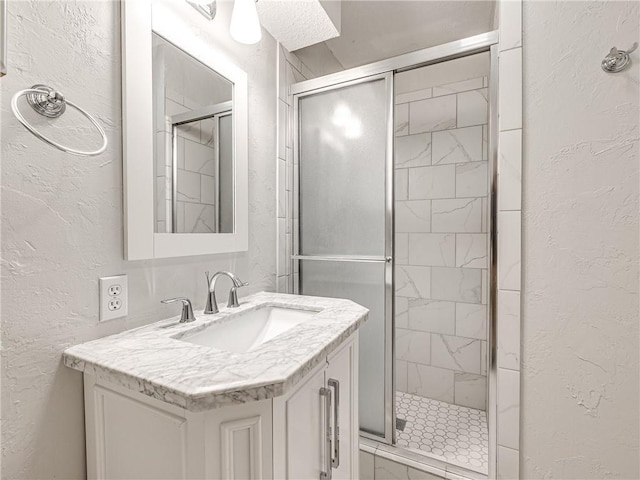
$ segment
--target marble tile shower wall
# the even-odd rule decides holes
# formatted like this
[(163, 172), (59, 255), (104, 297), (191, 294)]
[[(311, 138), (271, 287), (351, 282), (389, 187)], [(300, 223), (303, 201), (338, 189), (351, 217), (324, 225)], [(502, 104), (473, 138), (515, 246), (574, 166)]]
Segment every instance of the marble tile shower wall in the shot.
[(523, 136), (523, 74), (522, 61), (523, 43), (522, 20), (522, 0), (502, 1), (498, 3), (500, 33), (499, 56), (499, 95), (498, 208), (498, 221), (497, 364), (497, 385), (496, 412), (497, 426), (496, 438), (497, 448), (495, 466), (490, 464), (490, 476), (499, 479), (510, 479), (519, 478), (520, 462), (520, 411), (521, 313), (521, 267), (522, 253), (521, 244)]
[(480, 77), (464, 81), (397, 95), (395, 101), (395, 247), (396, 382), (398, 390), (449, 403), (485, 410), (487, 398), (487, 362), (488, 224), (487, 77)]

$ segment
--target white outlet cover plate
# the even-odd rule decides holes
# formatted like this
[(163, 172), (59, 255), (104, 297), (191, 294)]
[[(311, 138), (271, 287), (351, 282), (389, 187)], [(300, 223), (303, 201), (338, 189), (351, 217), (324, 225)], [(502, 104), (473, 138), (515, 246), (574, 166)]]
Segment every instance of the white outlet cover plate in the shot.
[[(128, 279), (127, 275), (116, 275), (118, 276), (103, 277), (99, 279), (100, 304), (99, 319), (100, 322), (111, 320), (128, 316)], [(108, 307), (110, 300), (118, 298), (122, 304), (121, 308), (117, 310), (110, 310)], [(120, 286), (120, 294), (116, 295), (110, 295), (109, 290), (114, 285)]]

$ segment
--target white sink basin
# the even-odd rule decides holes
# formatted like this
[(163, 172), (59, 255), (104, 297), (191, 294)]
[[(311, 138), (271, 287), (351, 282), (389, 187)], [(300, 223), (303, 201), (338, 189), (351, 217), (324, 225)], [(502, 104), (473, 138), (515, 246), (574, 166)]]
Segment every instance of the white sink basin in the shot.
[(307, 321), (319, 312), (276, 307), (265, 307), (239, 314), (218, 325), (214, 324), (204, 330), (180, 340), (190, 343), (240, 353), (250, 351), (301, 323)]

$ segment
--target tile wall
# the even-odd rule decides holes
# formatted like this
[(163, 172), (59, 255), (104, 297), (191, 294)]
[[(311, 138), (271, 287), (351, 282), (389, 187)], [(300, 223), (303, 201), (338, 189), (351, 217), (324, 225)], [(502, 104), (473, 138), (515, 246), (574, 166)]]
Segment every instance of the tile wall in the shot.
[(360, 468), (361, 472), (360, 476), (361, 480), (388, 480), (392, 479), (405, 480), (436, 480), (445, 478), (445, 472), (441, 470), (441, 475), (437, 475), (433, 473), (427, 472), (414, 467), (410, 467), (402, 463), (395, 462), (391, 460), (365, 452), (360, 452), (360, 458), (361, 464)]
[[(214, 143), (216, 136), (216, 123), (210, 118), (178, 127), (177, 155), (178, 167), (178, 223), (177, 232), (210, 233), (215, 231), (215, 203), (216, 195), (215, 158), (216, 148)], [(172, 176), (171, 135), (170, 126), (164, 121), (165, 127), (156, 133), (156, 232), (172, 232)], [(191, 110), (171, 90), (167, 90), (164, 108), (166, 117)]]
[(293, 193), (294, 175), (297, 175), (297, 165), (294, 165), (293, 144), (293, 98), (289, 93), (289, 86), (295, 83), (313, 78), (316, 76), (298, 57), (279, 45), (278, 54), (278, 120), (277, 197), (278, 212), (277, 225), (278, 237), (277, 260), (277, 288), (280, 293), (290, 293), (294, 291), (294, 280), (297, 284), (297, 268), (291, 260), (293, 245), (293, 232), (297, 225), (297, 212), (293, 212), (295, 207)]
[(449, 403), (484, 410), (487, 400), (487, 290), (488, 226), (487, 77), (482, 76), (449, 84), (397, 94), (395, 101), (395, 246), (396, 384), (398, 390)]
[[(154, 155), (156, 160), (156, 232), (172, 232), (172, 150), (171, 125), (168, 120), (170, 116), (217, 104), (231, 97), (231, 85), (207, 69), (181, 57), (182, 53), (176, 53), (174, 47), (157, 44), (154, 48), (154, 111), (155, 133)], [(178, 164), (178, 232), (210, 233), (215, 231), (216, 219), (216, 189), (215, 166), (216, 148), (215, 141), (217, 137), (216, 122), (212, 119), (205, 119), (178, 126), (177, 158)]]
[(499, 66), (499, 95), (498, 208), (498, 272), (497, 317), (497, 392), (495, 416), (497, 420), (496, 442), (497, 446), (495, 471), (490, 464), (490, 477), (509, 480), (519, 478), (520, 420), (520, 373), (521, 275), (521, 236), (522, 146), (522, 94), (522, 0), (503, 1), (499, 2), (500, 41), (498, 58)]
[(206, 119), (178, 128), (178, 172), (177, 176), (178, 182), (177, 197), (178, 215), (177, 231), (185, 233), (211, 233), (216, 231), (216, 190), (215, 165), (216, 147), (214, 143), (216, 136), (216, 123), (210, 119)]

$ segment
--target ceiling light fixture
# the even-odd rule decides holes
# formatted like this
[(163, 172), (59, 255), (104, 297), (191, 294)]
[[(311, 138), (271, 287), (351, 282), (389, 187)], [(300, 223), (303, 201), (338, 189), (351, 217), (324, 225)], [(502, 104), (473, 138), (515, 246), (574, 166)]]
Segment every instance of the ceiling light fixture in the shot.
[(201, 14), (209, 20), (213, 20), (215, 17), (217, 9), (216, 4), (216, 0), (186, 0), (188, 4), (189, 4)]
[(234, 5), (231, 18), (230, 33), (233, 39), (244, 44), (254, 44), (260, 41), (262, 34), (256, 6), (257, 0), (234, 0)]

